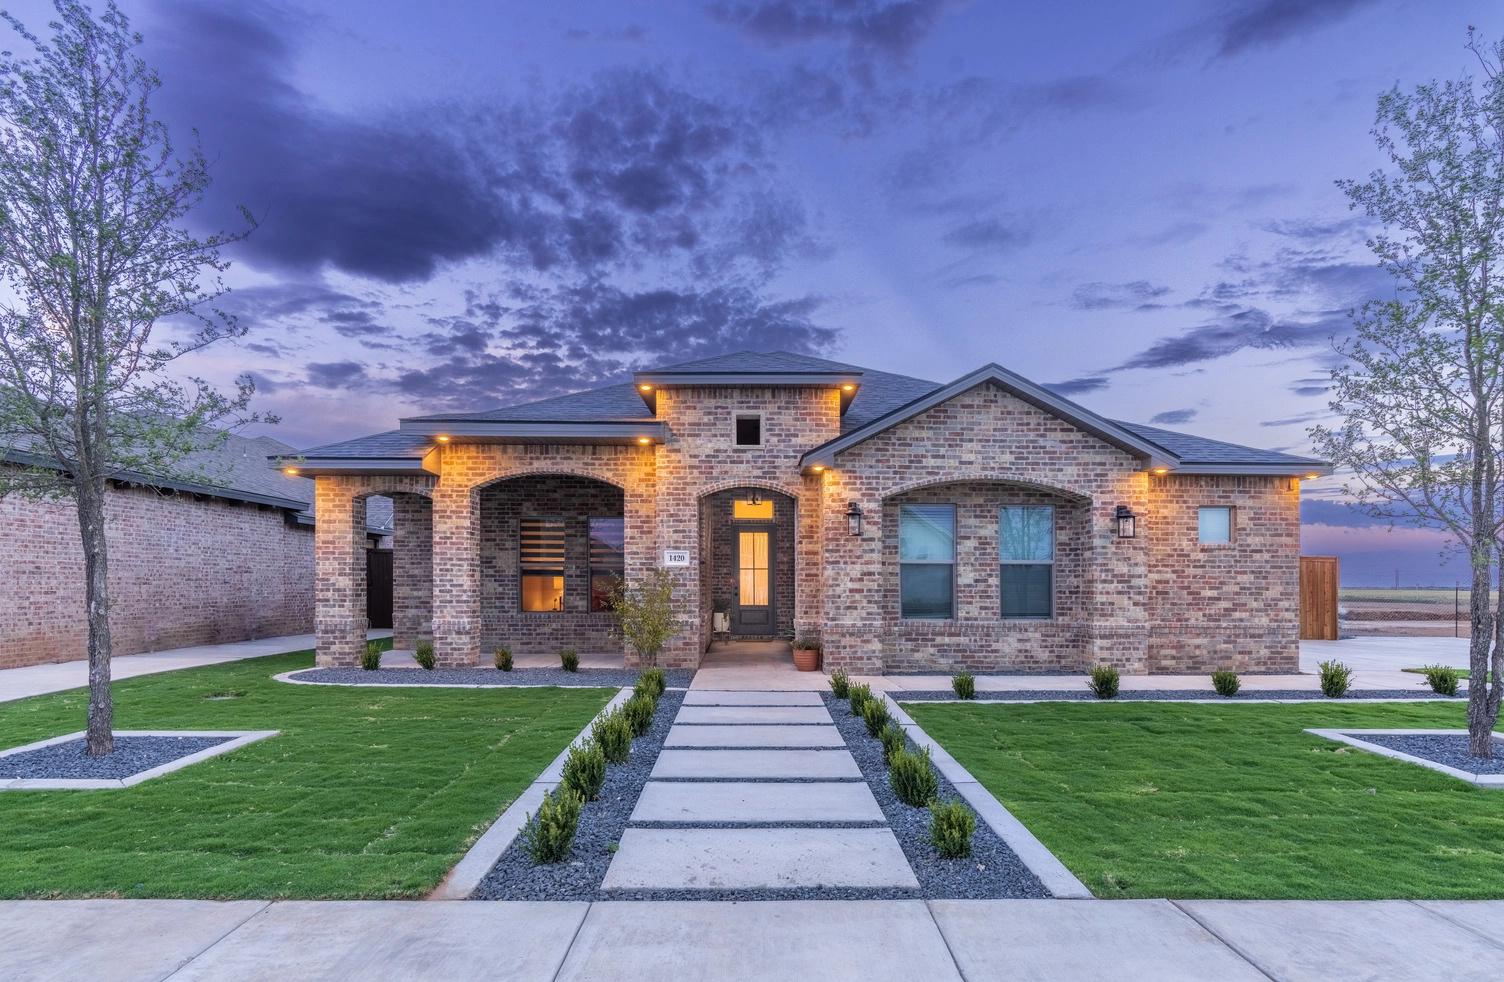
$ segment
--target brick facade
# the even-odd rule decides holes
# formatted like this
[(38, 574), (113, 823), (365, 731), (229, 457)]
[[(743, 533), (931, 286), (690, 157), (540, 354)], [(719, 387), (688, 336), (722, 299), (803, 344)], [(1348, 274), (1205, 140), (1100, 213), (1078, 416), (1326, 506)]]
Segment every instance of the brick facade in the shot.
[[(113, 652), (118, 655), (310, 632), (314, 617), (313, 528), (288, 524), (281, 509), (187, 494), (165, 494), (146, 488), (109, 489), (106, 507)], [(87, 658), (82, 549), (75, 507), (71, 501), (32, 502), (13, 495), (0, 500), (0, 555), (6, 556), (7, 574), (0, 582), (0, 669)]]
[(795, 559), (797, 544), (795, 533), (795, 500), (775, 492), (762, 492), (762, 497), (773, 505), (773, 521), (738, 521), (733, 516), (735, 500), (747, 500), (749, 489), (729, 489), (704, 496), (701, 506), (701, 521), (708, 538), (709, 548), (702, 551), (702, 561), (709, 560), (703, 568), (712, 610), (715, 602), (724, 602), (732, 607), (733, 615), (739, 595), (736, 536), (742, 529), (765, 529), (770, 531), (773, 551), (770, 587), (775, 622), (766, 636), (789, 638), (794, 637)]
[[(363, 495), (394, 493), (416, 498), (395, 510), (398, 594), (415, 596), (412, 623), (428, 619), (441, 665), (474, 665), (498, 642), (520, 651), (620, 650), (605, 616), (585, 611), (584, 522), (591, 514), (625, 516), (627, 579), (659, 565), (664, 549), (691, 552), (690, 566), (673, 569), (679, 630), (659, 658), (668, 667), (696, 667), (710, 640), (712, 606), (735, 593), (730, 502), (754, 488), (775, 502), (777, 633), (821, 637), (826, 667), (858, 672), (933, 670), (1079, 671), (1103, 661), (1130, 672), (1297, 669), (1298, 481), (1285, 477), (1151, 475), (1143, 460), (988, 381), (974, 386), (837, 453), (828, 470), (801, 470), (801, 454), (840, 435), (840, 393), (835, 386), (664, 385), (654, 393), (664, 438), (648, 446), (461, 442), (436, 448), (433, 477), (318, 476), (320, 664), (355, 664), (365, 586), (357, 554)], [(946, 621), (904, 620), (899, 613), (897, 510), (905, 503), (951, 504), (957, 508), (956, 612)], [(1040, 620), (1004, 620), (999, 602), (998, 509), (1007, 504), (1053, 504), (1057, 521), (1054, 615)], [(570, 520), (565, 612), (523, 615), (516, 600), (516, 520), (526, 514)], [(1233, 506), (1237, 531), (1230, 546), (1198, 544), (1196, 508), (1203, 505)], [(746, 412), (762, 415), (762, 445), (735, 446), (735, 417)], [(1136, 538), (1117, 538), (1113, 514), (1122, 505), (1139, 515)], [(854, 504), (864, 514), (862, 536), (848, 535), (847, 510)]]

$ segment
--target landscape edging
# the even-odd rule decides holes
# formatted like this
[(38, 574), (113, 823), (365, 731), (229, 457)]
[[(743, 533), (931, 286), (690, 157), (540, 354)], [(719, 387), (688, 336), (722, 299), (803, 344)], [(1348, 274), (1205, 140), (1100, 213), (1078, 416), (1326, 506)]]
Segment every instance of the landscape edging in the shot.
[[(1396, 736), (1413, 735), (1467, 735), (1467, 730), (1408, 729), (1364, 729), (1306, 728), (1305, 732), (1328, 739), (1348, 744), (1378, 755), (1415, 764), (1468, 782), (1483, 788), (1504, 788), (1504, 775), (1472, 773), (1421, 757), (1362, 740), (1359, 735), (1392, 735)], [(1496, 734), (1494, 740), (1504, 740), (1504, 736)]]
[(888, 706), (890, 714), (902, 727), (915, 744), (930, 751), (931, 761), (950, 782), (967, 803), (1034, 874), (1055, 899), (1095, 899), (1094, 894), (1046, 847), (950, 754), (912, 719), (888, 692), (880, 694)]
[(588, 738), (595, 722), (627, 701), (634, 690), (630, 687), (622, 687), (610, 701), (491, 825), (456, 864), (445, 878), (426, 899), (440, 901), (467, 900), (509, 847), (526, 824), (528, 815), (538, 809), (546, 793), (557, 787), (562, 777), (562, 770), (570, 749)]
[[(231, 737), (224, 742), (120, 779), (48, 779), (26, 778), (0, 779), (0, 791), (49, 790), (113, 790), (127, 788), (279, 734), (281, 730), (248, 730), (222, 731), (200, 730), (113, 730), (113, 735), (123, 737)], [(0, 751), (0, 758), (80, 739), (86, 736), (85, 730)]]

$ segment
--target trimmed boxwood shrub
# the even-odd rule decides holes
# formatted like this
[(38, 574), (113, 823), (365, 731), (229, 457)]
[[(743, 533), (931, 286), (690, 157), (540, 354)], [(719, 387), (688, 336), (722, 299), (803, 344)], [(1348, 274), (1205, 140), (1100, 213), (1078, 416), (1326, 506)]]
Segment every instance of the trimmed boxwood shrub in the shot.
[(1108, 699), (1115, 698), (1119, 693), (1120, 676), (1119, 671), (1114, 666), (1102, 664), (1092, 668), (1088, 680), (1088, 686), (1091, 692), (1099, 699)]
[(1236, 672), (1229, 671), (1217, 671), (1212, 674), (1213, 685), (1217, 693), (1224, 697), (1230, 697), (1236, 695), (1241, 686), (1240, 680)]
[(656, 698), (646, 693), (637, 693), (630, 698), (622, 705), (622, 711), (629, 722), (634, 736), (642, 736), (646, 734), (651, 726), (656, 709)]
[(513, 655), (508, 646), (498, 646), (494, 652), (494, 664), (496, 669), (505, 672), (512, 672), (514, 664)]
[(975, 679), (970, 673), (962, 672), (953, 677), (952, 683), (953, 691), (958, 698), (964, 700), (970, 700), (975, 698)]
[(1320, 685), (1322, 693), (1329, 698), (1340, 698), (1345, 695), (1348, 689), (1352, 672), (1351, 668), (1341, 663), (1334, 661), (1324, 661), (1319, 664), (1320, 674)]
[(632, 723), (619, 708), (598, 718), (592, 726), (591, 735), (601, 748), (608, 762), (619, 765), (628, 761), (633, 733)]
[(663, 695), (666, 690), (666, 677), (662, 668), (652, 667), (641, 672), (634, 686), (634, 694), (650, 693), (655, 700)]
[(890, 757), (889, 783), (900, 801), (914, 807), (924, 807), (938, 795), (938, 779), (931, 764), (929, 752), (926, 748), (918, 751), (901, 750)]
[(971, 842), (976, 826), (976, 815), (959, 799), (952, 798), (945, 801), (932, 801), (929, 805), (930, 812), (929, 835), (931, 843), (942, 858), (951, 859), (965, 858), (971, 855)]
[(594, 738), (588, 738), (582, 743), (570, 747), (562, 771), (561, 786), (589, 801), (597, 801), (606, 776), (607, 762), (604, 752)]
[(854, 716), (862, 716), (864, 707), (873, 697), (869, 686), (865, 684), (859, 685), (850, 685), (848, 689), (848, 699), (851, 712)]
[(883, 748), (884, 763), (891, 764), (892, 756), (896, 753), (902, 751), (906, 748), (906, 736), (901, 727), (895, 722), (889, 722), (879, 735)]
[(574, 792), (560, 787), (558, 795), (546, 791), (536, 816), (529, 815), (527, 824), (522, 831), (524, 845), (536, 865), (548, 864), (562, 861), (570, 855), (584, 799)]
[(886, 704), (879, 698), (872, 698), (863, 705), (862, 717), (870, 736), (877, 737), (888, 723), (890, 717)]
[(562, 667), (565, 671), (573, 673), (578, 671), (579, 665), (579, 659), (578, 652), (572, 648), (565, 648), (560, 651), (559, 655)]
[(849, 698), (850, 681), (846, 673), (840, 669), (830, 675), (829, 682), (833, 695), (841, 700)]
[(379, 670), (382, 653), (383, 653), (378, 641), (367, 641), (364, 648), (361, 659), (361, 665), (364, 670), (373, 671)]
[(1447, 696), (1455, 696), (1458, 689), (1460, 675), (1457, 669), (1439, 665), (1428, 665), (1423, 668), (1424, 675), (1433, 692)]
[(420, 641), (415, 644), (414, 656), (415, 660), (420, 667), (426, 670), (434, 670), (436, 663), (434, 645), (432, 641)]

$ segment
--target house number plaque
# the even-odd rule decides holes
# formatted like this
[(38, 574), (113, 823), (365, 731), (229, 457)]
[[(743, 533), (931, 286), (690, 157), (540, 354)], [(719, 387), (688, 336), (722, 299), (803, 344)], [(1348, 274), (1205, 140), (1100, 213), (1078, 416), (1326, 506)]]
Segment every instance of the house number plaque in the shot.
[(663, 566), (668, 567), (687, 567), (690, 563), (690, 553), (686, 550), (666, 550), (663, 554)]

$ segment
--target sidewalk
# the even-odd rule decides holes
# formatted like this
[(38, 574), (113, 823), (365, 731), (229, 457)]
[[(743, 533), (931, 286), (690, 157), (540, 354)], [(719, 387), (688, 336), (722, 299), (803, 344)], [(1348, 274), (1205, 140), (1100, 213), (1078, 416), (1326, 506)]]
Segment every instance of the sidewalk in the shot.
[(1361, 980), (1494, 982), (1504, 970), (1504, 902), (1104, 901), (1095, 900), (680, 902), (323, 902), (88, 900), (0, 902), (0, 978), (15, 982), (87, 978), (97, 982), (395, 982), (399, 980), (569, 980), (672, 979), (676, 982), (732, 982), (813, 978), (867, 982), (1032, 980), (1074, 982), (1139, 979), (1157, 982), (1340, 982)]
[[(114, 657), (111, 666), (112, 681), (139, 676), (309, 649), (314, 648), (314, 634), (307, 634), (166, 650), (158, 652)], [(88, 686), (88, 662), (80, 660), (0, 670), (0, 703), (34, 696)], [(367, 633), (369, 638), (390, 637), (391, 630), (373, 630)]]

